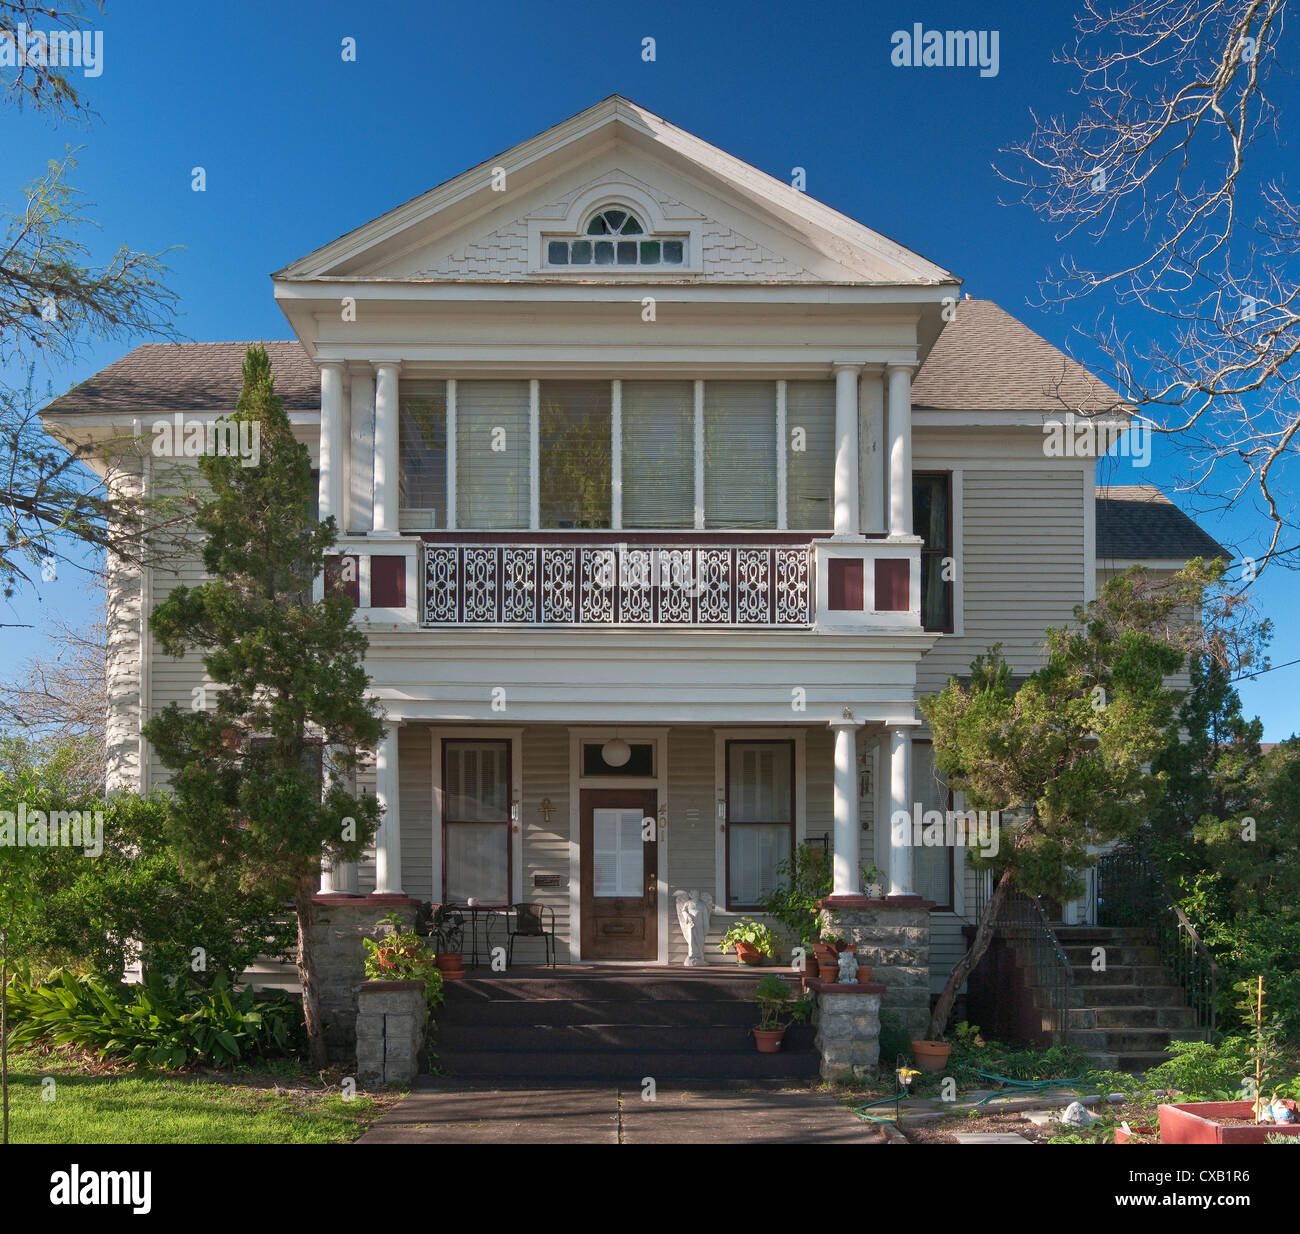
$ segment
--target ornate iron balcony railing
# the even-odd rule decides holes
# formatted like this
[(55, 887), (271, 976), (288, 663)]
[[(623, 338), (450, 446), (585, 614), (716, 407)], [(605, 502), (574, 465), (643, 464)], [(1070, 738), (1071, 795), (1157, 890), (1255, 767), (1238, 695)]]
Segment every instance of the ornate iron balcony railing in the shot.
[(812, 552), (810, 544), (684, 544), (606, 543), (424, 543), (422, 623), (426, 626), (451, 625), (701, 627), (791, 627), (811, 625), (813, 619)]

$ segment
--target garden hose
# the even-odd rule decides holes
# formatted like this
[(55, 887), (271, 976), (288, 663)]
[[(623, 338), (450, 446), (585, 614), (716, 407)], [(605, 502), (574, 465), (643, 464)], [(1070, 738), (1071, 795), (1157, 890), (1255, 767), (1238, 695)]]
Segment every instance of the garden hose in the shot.
[[(1098, 1086), (1082, 1077), (1059, 1079), (1049, 1079), (1023, 1080), (980, 1071), (975, 1071), (981, 1079), (991, 1080), (1012, 1088), (1032, 1093), (1062, 1087), (1075, 1087), (1094, 1088)], [(851, 1109), (853, 1114), (864, 1121), (879, 1123), (894, 1123), (898, 1116), (884, 1117), (868, 1114), (864, 1112), (878, 1106), (892, 1104), (898, 1105), (912, 1098), (910, 1092), (905, 1095), (885, 1097)], [(991, 1092), (974, 1104), (972, 1109), (977, 1108), (997, 1097), (1010, 1095), (1004, 1092)]]

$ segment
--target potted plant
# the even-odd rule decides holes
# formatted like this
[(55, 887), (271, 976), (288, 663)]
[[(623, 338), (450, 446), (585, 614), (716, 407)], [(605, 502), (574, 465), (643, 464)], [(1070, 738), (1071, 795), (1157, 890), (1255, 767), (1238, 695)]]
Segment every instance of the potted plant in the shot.
[(755, 992), (755, 1000), (759, 1010), (759, 1023), (753, 1030), (758, 1052), (771, 1053), (779, 1052), (787, 1029), (793, 1021), (807, 1019), (811, 1012), (811, 1004), (806, 997), (793, 998), (788, 982), (774, 974), (769, 974), (761, 979)]
[(820, 931), (818, 901), (829, 895), (832, 886), (829, 852), (823, 847), (804, 842), (797, 847), (791, 859), (778, 863), (776, 873), (785, 880), (783, 885), (767, 896), (763, 903), (764, 912), (776, 920), (803, 951), (805, 977), (817, 977), (818, 961), (815, 956), (819, 943)]
[(749, 919), (740, 919), (735, 922), (720, 941), (719, 950), (725, 952), (729, 946), (734, 946), (739, 964), (761, 964), (764, 957), (773, 958), (776, 954), (777, 938), (772, 929), (766, 924)]
[(884, 897), (885, 881), (885, 874), (873, 863), (869, 863), (861, 869), (861, 885), (864, 889), (867, 896), (872, 899), (880, 899)]
[(435, 941), (437, 965), (445, 979), (458, 979), (464, 976), (463, 955), (463, 937), (465, 925), (465, 916), (453, 906), (440, 904), (432, 915), (431, 928)]
[(393, 911), (379, 920), (375, 937), (362, 939), (366, 952), (364, 971), (367, 979), (374, 981), (420, 981), (424, 986), (426, 1003), (431, 1008), (441, 1004), (443, 980), (432, 953), (428, 951), (424, 940), (412, 929), (405, 928), (401, 918)]

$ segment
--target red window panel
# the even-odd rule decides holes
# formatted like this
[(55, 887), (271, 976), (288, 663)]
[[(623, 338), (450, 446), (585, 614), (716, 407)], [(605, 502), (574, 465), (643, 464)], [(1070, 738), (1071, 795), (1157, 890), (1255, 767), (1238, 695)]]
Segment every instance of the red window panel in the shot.
[(861, 559), (831, 558), (828, 562), (828, 592), (829, 608), (834, 611), (862, 611), (864, 607), (864, 564)]
[(327, 555), (324, 560), (324, 587), (325, 595), (330, 597), (343, 596), (351, 600), (354, 607), (359, 605), (360, 596), (359, 575), (359, 558), (354, 555)]
[(404, 608), (406, 604), (406, 557), (401, 555), (375, 554), (370, 557), (370, 597), (372, 607)]
[(910, 562), (903, 558), (878, 558), (875, 563), (875, 611), (908, 611), (910, 607), (909, 601), (910, 579)]

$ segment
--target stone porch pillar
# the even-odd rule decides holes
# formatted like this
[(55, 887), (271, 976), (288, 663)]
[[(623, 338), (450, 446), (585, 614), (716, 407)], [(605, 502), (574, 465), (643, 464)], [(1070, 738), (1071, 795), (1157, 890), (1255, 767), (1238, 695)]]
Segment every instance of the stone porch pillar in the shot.
[(383, 810), (383, 815), (376, 834), (376, 876), (375, 895), (402, 895), (400, 798), (399, 790), (398, 736), (400, 729), (399, 723), (391, 723), (386, 727), (376, 751), (376, 795)]
[(836, 384), (836, 408), (835, 425), (836, 441), (834, 483), (834, 534), (836, 538), (857, 538), (861, 535), (858, 477), (859, 462), (858, 417), (858, 376), (863, 366), (856, 364), (838, 363), (833, 366)]
[(890, 441), (889, 464), (889, 533), (892, 538), (913, 535), (911, 413), (911, 367), (906, 365), (892, 364), (886, 368), (888, 387), (888, 428)]
[(890, 783), (889, 806), (890, 813), (889, 886), (887, 894), (889, 898), (914, 896), (914, 856), (911, 831), (912, 813), (911, 729), (902, 725), (890, 728)]
[(347, 442), (344, 432), (344, 364), (328, 362), (320, 366), (321, 400), (318, 497), (319, 517), (322, 521), (333, 516), (340, 532), (345, 531), (344, 488)]
[(399, 364), (385, 362), (376, 365), (374, 460), (374, 503), (373, 526), (375, 535), (396, 535), (400, 529), (398, 516), (400, 477), (398, 390)]

